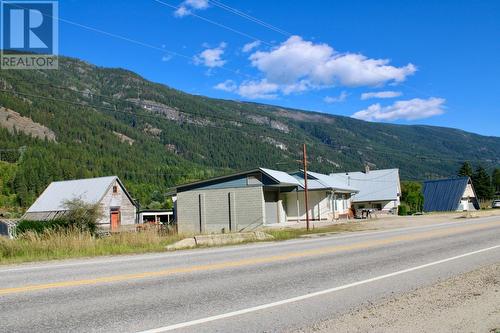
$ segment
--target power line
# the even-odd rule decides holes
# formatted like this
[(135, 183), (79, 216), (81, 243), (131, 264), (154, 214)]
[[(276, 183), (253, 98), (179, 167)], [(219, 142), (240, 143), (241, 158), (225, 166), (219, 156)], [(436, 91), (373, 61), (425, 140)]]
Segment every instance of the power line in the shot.
[[(169, 54), (169, 55), (178, 57), (186, 59), (190, 61), (194, 60), (192, 56), (187, 55), (148, 43), (121, 35), (110, 32), (90, 26), (86, 25), (60, 17), (57, 17), (44, 13), (41, 14), (45, 16), (59, 21), (68, 24), (84, 29), (118, 39), (137, 45), (143, 47)], [(249, 78), (253, 78), (253, 76), (249, 75), (233, 69), (228, 68), (224, 66), (220, 66), (216, 68), (241, 76)], [(11, 5), (18, 8), (22, 8), (23, 7), (13, 4)]]
[(270, 24), (250, 15), (243, 12), (233, 7), (231, 7), (219, 1), (212, 0), (208, 0), (209, 3), (222, 9), (239, 16), (265, 27), (285, 36), (292, 36), (292, 34), (284, 30)]
[[(209, 23), (225, 29), (231, 31), (240, 35), (246, 37), (255, 41), (258, 41), (269, 46), (273, 46), (272, 44), (264, 41), (258, 38), (243, 32), (239, 30), (235, 29), (223, 24), (191, 12), (190, 15)], [(175, 9), (180, 9), (180, 6), (176, 6), (159, 0), (152, 0), (154, 1), (165, 6)]]

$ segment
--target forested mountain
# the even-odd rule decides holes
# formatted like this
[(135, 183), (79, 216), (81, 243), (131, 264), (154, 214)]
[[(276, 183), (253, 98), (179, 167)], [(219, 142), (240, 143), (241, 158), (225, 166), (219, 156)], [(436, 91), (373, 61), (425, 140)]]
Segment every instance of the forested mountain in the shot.
[(0, 183), (3, 201), (0, 205), (29, 205), (51, 180), (55, 180), (116, 174), (123, 180), (132, 194), (143, 205), (162, 203), (169, 188), (177, 184), (259, 166), (287, 170), (298, 169), (302, 143), (307, 143), (311, 171), (334, 172), (361, 169), (366, 162), (373, 168), (400, 167), (403, 179), (422, 179), (453, 175), (465, 159), (489, 168), (500, 163), (500, 138), (482, 136), (454, 129), (428, 126), (409, 126), (366, 122), (350, 118), (260, 104), (221, 100), (192, 95), (149, 81), (127, 70), (103, 68), (75, 59), (61, 57), (58, 70), (0, 70), (0, 161)]

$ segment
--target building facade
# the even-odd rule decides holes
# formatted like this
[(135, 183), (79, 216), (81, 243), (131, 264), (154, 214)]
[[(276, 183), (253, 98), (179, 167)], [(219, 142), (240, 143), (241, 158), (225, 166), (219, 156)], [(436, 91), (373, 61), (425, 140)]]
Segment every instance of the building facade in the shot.
[(37, 199), (24, 215), (22, 219), (31, 220), (46, 221), (64, 217), (68, 210), (67, 203), (75, 200), (79, 200), (86, 204), (98, 204), (101, 214), (97, 224), (100, 229), (106, 231), (117, 231), (135, 229), (136, 219), (136, 206), (133, 200), (118, 177), (114, 176), (105, 177), (52, 182)]
[(390, 212), (397, 213), (401, 198), (401, 189), (399, 173), (399, 169), (393, 169), (371, 170), (367, 167), (364, 172), (356, 172), (334, 173), (330, 175), (347, 186), (352, 186), (360, 191), (352, 197), (352, 205), (355, 210), (368, 209), (373, 209), (382, 212)]
[(184, 185), (177, 187), (176, 216), (179, 233), (205, 233), (236, 232), (256, 229), (262, 226), (287, 222), (286, 210), (283, 198), (284, 193), (296, 191), (301, 185), (295, 178), (281, 171), (260, 168), (250, 171)]

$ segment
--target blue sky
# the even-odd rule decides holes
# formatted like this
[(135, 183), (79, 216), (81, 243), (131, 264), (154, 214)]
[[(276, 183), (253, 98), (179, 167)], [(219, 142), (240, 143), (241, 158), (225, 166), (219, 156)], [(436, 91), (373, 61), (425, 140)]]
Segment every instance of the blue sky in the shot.
[[(81, 1), (61, 0), (59, 4), (60, 26), (60, 54), (77, 57), (101, 66), (127, 68), (149, 79), (191, 93), (220, 98), (253, 101), (355, 117), (367, 120), (406, 124), (426, 124), (458, 128), (486, 135), (500, 136), (500, 1), (352, 1), (310, 1), (276, 0), (271, 1), (201, 0)], [(100, 32), (72, 24), (68, 21), (96, 29)]]

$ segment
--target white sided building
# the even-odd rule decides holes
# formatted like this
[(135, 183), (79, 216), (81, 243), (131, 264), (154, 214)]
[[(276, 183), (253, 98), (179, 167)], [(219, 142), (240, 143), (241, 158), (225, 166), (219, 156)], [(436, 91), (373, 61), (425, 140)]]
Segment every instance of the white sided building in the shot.
[(362, 209), (373, 209), (384, 212), (396, 212), (400, 204), (401, 196), (401, 188), (399, 174), (399, 169), (393, 169), (371, 170), (367, 167), (365, 172), (354, 172), (334, 173), (329, 175), (348, 186), (358, 189), (360, 192), (352, 196), (352, 202), (353, 208), (357, 210)]

